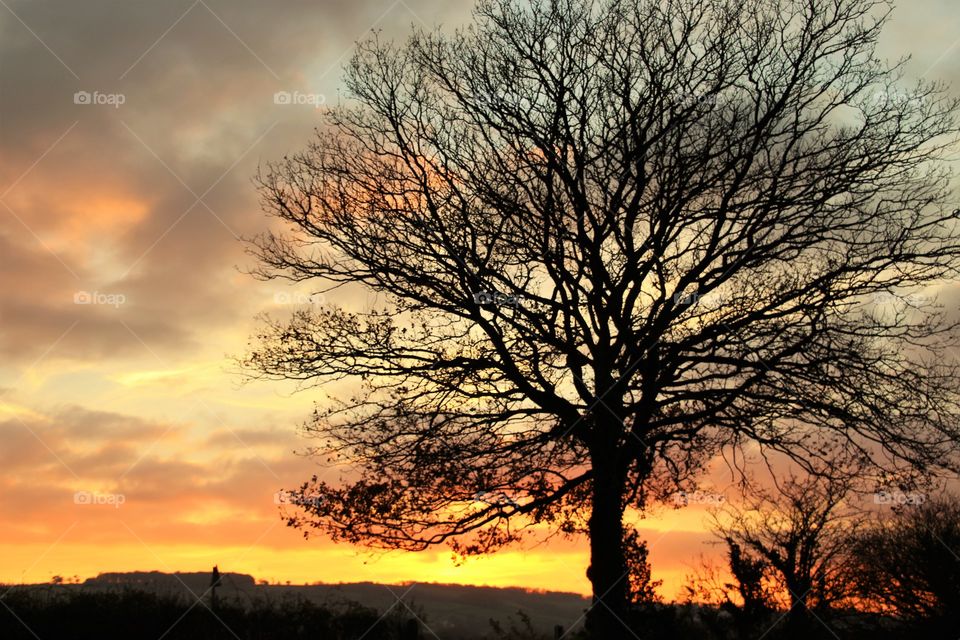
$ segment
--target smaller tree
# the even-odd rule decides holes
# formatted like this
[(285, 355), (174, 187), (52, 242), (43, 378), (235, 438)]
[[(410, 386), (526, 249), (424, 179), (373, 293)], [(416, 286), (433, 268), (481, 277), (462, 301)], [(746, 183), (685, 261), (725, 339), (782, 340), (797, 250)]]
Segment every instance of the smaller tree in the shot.
[(629, 601), (635, 604), (657, 602), (661, 599), (655, 590), (662, 585), (662, 580), (653, 580), (648, 555), (649, 550), (646, 541), (640, 538), (639, 533), (635, 528), (627, 526), (624, 532), (624, 549), (627, 572)]
[(768, 612), (771, 607), (771, 600), (769, 590), (764, 583), (769, 573), (769, 564), (759, 557), (744, 552), (741, 546), (729, 536), (725, 541), (727, 545), (727, 555), (730, 572), (735, 584), (725, 585), (729, 588), (735, 588), (742, 601), (742, 613), (749, 619), (756, 619), (762, 614)]
[(960, 497), (947, 495), (928, 500), (920, 504), (905, 507), (887, 519), (877, 518), (859, 531), (853, 541), (851, 556), (854, 582), (858, 596), (866, 606), (880, 612), (891, 614), (910, 622), (912, 626), (923, 625), (937, 629), (956, 631), (960, 626)]
[(708, 605), (708, 611), (716, 609), (718, 616), (698, 616), (718, 637), (754, 638), (767, 631), (775, 618), (774, 601), (771, 592), (770, 567), (762, 558), (745, 550), (734, 540), (726, 538), (726, 562), (702, 557), (692, 573), (688, 575), (680, 597), (686, 605)]
[[(714, 531), (727, 544), (730, 567), (745, 605), (759, 610), (778, 605), (788, 608), (787, 625), (795, 629), (808, 627), (810, 613), (824, 611), (849, 598), (851, 591), (847, 574), (847, 548), (851, 531), (862, 518), (847, 503), (851, 481), (824, 473), (812, 473), (802, 477), (790, 476), (773, 492), (753, 487), (739, 504), (729, 504), (712, 518)], [(764, 577), (769, 577), (773, 583), (772, 593), (765, 590)]]

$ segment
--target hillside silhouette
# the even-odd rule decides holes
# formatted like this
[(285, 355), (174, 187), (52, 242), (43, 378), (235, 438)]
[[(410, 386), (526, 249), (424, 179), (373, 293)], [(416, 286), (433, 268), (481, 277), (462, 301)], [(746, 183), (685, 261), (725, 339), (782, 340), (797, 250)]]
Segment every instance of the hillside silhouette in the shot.
[[(506, 623), (521, 611), (528, 616), (534, 629), (542, 633), (552, 632), (555, 624), (570, 628), (580, 621), (590, 599), (574, 593), (436, 583), (409, 583), (390, 585), (368, 582), (302, 585), (267, 584), (247, 574), (222, 572), (222, 587), (218, 588), (218, 598), (225, 605), (249, 606), (253, 603), (301, 600), (334, 611), (343, 611), (353, 604), (381, 613), (393, 609), (399, 617), (421, 617), (429, 628), (443, 637), (481, 638), (491, 633), (490, 619)], [(210, 572), (185, 572), (169, 573), (151, 572), (102, 573), (77, 585), (62, 585), (58, 588), (96, 594), (139, 591), (165, 598), (181, 598), (195, 601), (207, 592), (210, 582)]]

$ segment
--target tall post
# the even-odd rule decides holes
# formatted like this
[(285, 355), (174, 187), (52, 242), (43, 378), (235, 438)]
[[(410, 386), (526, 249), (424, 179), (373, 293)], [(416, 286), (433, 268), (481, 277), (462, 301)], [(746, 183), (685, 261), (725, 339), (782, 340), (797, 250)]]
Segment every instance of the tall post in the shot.
[(216, 610), (217, 604), (216, 593), (216, 589), (222, 585), (222, 582), (219, 570), (217, 565), (215, 565), (212, 572), (210, 586), (210, 600), (211, 610)]

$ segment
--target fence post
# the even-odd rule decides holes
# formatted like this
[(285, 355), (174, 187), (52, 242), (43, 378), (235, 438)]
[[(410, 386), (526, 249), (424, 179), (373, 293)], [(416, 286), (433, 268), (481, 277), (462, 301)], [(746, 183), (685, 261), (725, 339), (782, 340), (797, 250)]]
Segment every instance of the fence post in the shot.
[(216, 589), (222, 585), (221, 576), (217, 565), (215, 565), (212, 572), (210, 584), (210, 607), (213, 612), (217, 608)]
[(560, 640), (564, 635), (564, 627), (561, 625), (555, 625), (553, 634), (554, 640)]

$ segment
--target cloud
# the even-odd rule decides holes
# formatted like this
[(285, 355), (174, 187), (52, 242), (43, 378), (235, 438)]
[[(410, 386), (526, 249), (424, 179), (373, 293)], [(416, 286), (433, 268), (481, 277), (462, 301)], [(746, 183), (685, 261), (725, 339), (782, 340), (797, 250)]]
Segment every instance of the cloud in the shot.
[[(322, 5), (298, 0), (283, 2), (283, 10), (250, 0), (227, 2), (122, 3), (102, 0), (89, 2), (13, 2), (0, 23), (0, 55), (22, 63), (0, 67), (0, 85), (6, 87), (2, 108), (4, 153), (0, 161), (0, 251), (4, 256), (1, 352), (8, 360), (24, 363), (44, 352), (77, 319), (80, 323), (49, 357), (81, 360), (142, 355), (145, 345), (165, 358), (196, 350), (205, 332), (248, 324), (256, 288), (235, 269), (247, 260), (239, 236), (251, 236), (264, 226), (250, 179), (261, 159), (271, 160), (303, 145), (319, 118), (311, 107), (273, 104), (274, 93), (281, 90), (336, 94), (340, 61), (372, 25), (400, 34), (416, 17), (409, 7), (435, 17), (430, 3), (334, 2)], [(75, 291), (104, 291), (122, 293), (128, 302), (119, 312), (72, 308)], [(88, 96), (86, 103), (75, 103), (78, 91)]]
[[(121, 514), (129, 526), (171, 542), (178, 540), (176, 531), (194, 530), (200, 521), (222, 534), (238, 521), (280, 521), (273, 494), (282, 487), (294, 487), (311, 472), (312, 463), (300, 458), (287, 459), (277, 445), (282, 439), (276, 434), (269, 438), (237, 427), (242, 443), (224, 447), (225, 426), (208, 438), (205, 426), (189, 422), (165, 424), (128, 415), (67, 406), (46, 413), (8, 405), (0, 423), (0, 487), (0, 519), (23, 534), (40, 530), (55, 530), (69, 521), (92, 524)], [(73, 501), (77, 491), (103, 495), (122, 495), (121, 513), (110, 512), (97, 506)], [(225, 539), (244, 540), (245, 527)], [(222, 523), (212, 516), (220, 513), (230, 514)]]

